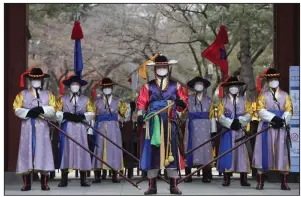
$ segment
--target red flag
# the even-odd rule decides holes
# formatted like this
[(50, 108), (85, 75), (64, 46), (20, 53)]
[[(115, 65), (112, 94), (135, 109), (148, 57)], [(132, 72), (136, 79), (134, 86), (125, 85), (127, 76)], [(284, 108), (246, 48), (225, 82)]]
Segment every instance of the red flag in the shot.
[(229, 43), (227, 31), (225, 26), (221, 24), (220, 29), (215, 41), (206, 49), (202, 52), (202, 57), (206, 58), (207, 59), (216, 65), (220, 67), (221, 71), (227, 76), (228, 76), (228, 65), (227, 56), (224, 45)]

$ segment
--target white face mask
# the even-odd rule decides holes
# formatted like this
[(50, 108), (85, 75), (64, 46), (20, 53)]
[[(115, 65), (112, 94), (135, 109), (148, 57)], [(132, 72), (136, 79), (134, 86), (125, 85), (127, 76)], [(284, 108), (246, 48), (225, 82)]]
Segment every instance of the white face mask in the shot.
[(31, 82), (31, 86), (34, 88), (40, 88), (41, 86), (41, 80), (32, 80)]
[(168, 69), (166, 68), (158, 68), (160, 69), (156, 69), (156, 74), (160, 76), (164, 76), (167, 75), (168, 71)]
[(239, 92), (239, 88), (235, 86), (233, 86), (229, 88), (229, 92), (234, 95), (235, 95)]
[(112, 92), (112, 88), (104, 88), (103, 91), (105, 95), (110, 95)]
[(79, 91), (80, 87), (79, 85), (71, 85), (70, 88), (72, 93), (77, 93)]
[(272, 88), (277, 88), (279, 85), (279, 81), (277, 80), (273, 80), (269, 82), (269, 87)]
[(195, 85), (194, 89), (199, 92), (203, 91), (204, 88), (202, 84), (198, 83), (196, 84)]

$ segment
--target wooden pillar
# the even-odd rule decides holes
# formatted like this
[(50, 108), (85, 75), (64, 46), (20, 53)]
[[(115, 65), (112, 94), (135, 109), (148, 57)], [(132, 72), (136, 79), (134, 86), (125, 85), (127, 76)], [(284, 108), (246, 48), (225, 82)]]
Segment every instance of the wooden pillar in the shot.
[[(274, 64), (277, 69), (281, 74), (280, 88), (289, 93), (289, 66), (300, 66), (300, 8), (300, 4), (274, 4), (274, 29), (275, 27), (274, 36)], [(272, 171), (268, 173), (268, 177), (269, 181), (274, 182), (279, 182), (279, 172)], [(288, 180), (290, 182), (296, 182), (299, 173), (290, 173)]]
[(4, 90), (4, 126), (5, 164), (5, 171), (15, 171), (17, 159), (19, 143), (20, 132), (21, 122), (15, 115), (13, 109), (13, 103), (15, 96), (22, 90), (19, 86), (20, 80), (20, 76), (27, 68), (27, 62), (28, 40), (27, 36), (28, 14), (28, 4), (13, 4), (5, 3), (4, 6), (5, 21), (4, 34), (4, 52), (5, 56), (4, 73), (4, 83), (5, 81)]
[(280, 86), (284, 91), (289, 92), (289, 66), (293, 65), (298, 66), (300, 65), (300, 4), (274, 4), (274, 26), (275, 30), (274, 35), (274, 63), (276, 68), (281, 74), (281, 81)]

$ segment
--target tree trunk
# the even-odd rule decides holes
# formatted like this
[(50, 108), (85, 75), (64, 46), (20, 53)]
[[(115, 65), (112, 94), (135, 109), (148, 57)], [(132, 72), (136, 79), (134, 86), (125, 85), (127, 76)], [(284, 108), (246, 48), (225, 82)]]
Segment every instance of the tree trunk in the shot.
[(248, 100), (253, 101), (255, 100), (256, 88), (252, 65), (251, 61), (250, 44), (250, 39), (249, 35), (250, 31), (249, 27), (247, 25), (243, 25), (241, 29), (240, 50), (240, 59), (241, 67), (240, 80), (246, 83), (247, 84), (247, 88), (246, 95)]

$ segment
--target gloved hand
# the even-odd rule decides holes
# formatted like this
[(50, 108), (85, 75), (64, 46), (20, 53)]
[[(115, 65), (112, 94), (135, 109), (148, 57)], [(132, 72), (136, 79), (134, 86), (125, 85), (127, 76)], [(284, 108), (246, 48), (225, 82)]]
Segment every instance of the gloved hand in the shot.
[(40, 106), (41, 107), (37, 107), (30, 109), (35, 112), (39, 115), (40, 114), (44, 114), (44, 111), (42, 107)]
[(279, 129), (284, 126), (284, 120), (281, 118), (277, 116), (274, 116), (272, 120), (271, 119), (272, 128), (277, 129)]
[(63, 119), (70, 121), (72, 120), (70, 118), (73, 114), (69, 112), (68, 112), (64, 112), (63, 115)]
[(186, 106), (185, 102), (179, 99), (175, 100), (176, 107), (177, 106), (182, 108), (186, 108)]
[(37, 118), (39, 115), (40, 114), (35, 111), (36, 110), (30, 109), (27, 114), (26, 117), (31, 118)]
[(236, 131), (240, 129), (241, 128), (242, 128), (241, 124), (238, 119), (234, 119), (230, 127), (231, 129)]
[(145, 122), (144, 121), (143, 115), (139, 115), (137, 118), (137, 122), (140, 126), (141, 125)]
[(216, 131), (215, 133), (210, 133), (211, 137), (212, 138), (216, 136), (217, 135)]
[(85, 116), (83, 114), (75, 115), (77, 114), (72, 114), (71, 118), (72, 120), (71, 121), (75, 122), (79, 123), (77, 122), (83, 122), (81, 121), (85, 120)]
[(78, 114), (77, 116), (80, 121), (80, 122), (86, 119), (85, 115), (83, 114)]

